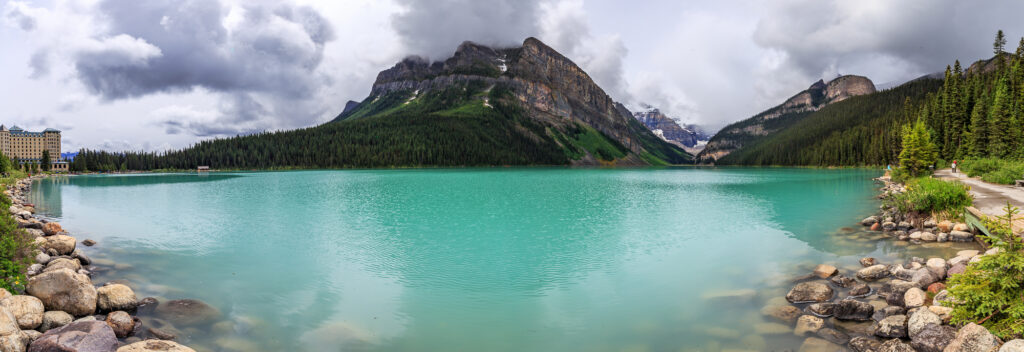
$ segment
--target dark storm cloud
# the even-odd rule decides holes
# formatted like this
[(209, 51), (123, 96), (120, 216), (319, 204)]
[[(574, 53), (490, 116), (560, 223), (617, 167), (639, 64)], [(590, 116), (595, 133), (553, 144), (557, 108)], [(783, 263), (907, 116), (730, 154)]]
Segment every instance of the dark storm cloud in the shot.
[(98, 38), (99, 44), (76, 53), (75, 65), (79, 78), (91, 92), (110, 100), (141, 96), (159, 92), (187, 91), (199, 87), (221, 92), (260, 92), (299, 98), (317, 89), (322, 82), (315, 71), (322, 60), (324, 45), (334, 37), (332, 28), (322, 16), (311, 8), (281, 3), (270, 5), (246, 4), (237, 30), (232, 31), (225, 26), (226, 8), (217, 1), (198, 0), (188, 1), (165, 0), (159, 1), (107, 0), (98, 7), (99, 17), (105, 19), (108, 29), (107, 37)]
[(218, 111), (198, 111), (190, 109), (175, 108), (162, 110), (160, 114), (163, 119), (159, 123), (164, 129), (167, 134), (178, 134), (185, 133), (199, 137), (209, 137), (231, 135), (246, 135), (266, 130), (258, 126), (259, 122), (268, 118), (273, 115), (269, 109), (247, 93), (234, 93), (220, 100), (220, 105)]
[(537, 0), (502, 0), (488, 1), (466, 0), (397, 0), (404, 7), (404, 11), (393, 16), (392, 25), (410, 54), (424, 55), (434, 60), (444, 59), (450, 56), (460, 43), (467, 40), (490, 46), (516, 46), (521, 44), (525, 38), (539, 34), (537, 21), (539, 5)]

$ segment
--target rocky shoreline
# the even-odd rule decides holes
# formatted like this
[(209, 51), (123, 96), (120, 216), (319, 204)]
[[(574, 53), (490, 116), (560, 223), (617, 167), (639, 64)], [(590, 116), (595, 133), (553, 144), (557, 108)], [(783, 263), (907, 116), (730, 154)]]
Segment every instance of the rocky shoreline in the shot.
[[(20, 227), (33, 237), (38, 250), (26, 274), (28, 278), (23, 294), (11, 295), (7, 290), (0, 290), (0, 351), (21, 352), (65, 351), (88, 352), (148, 352), (152, 351), (195, 352), (195, 350), (175, 342), (177, 329), (167, 320), (191, 322), (208, 321), (211, 316), (220, 314), (215, 309), (198, 300), (186, 299), (162, 302), (152, 297), (138, 298), (128, 282), (121, 280), (95, 285), (90, 278), (100, 269), (78, 246), (79, 240), (69, 234), (57, 223), (35, 215), (35, 208), (25, 198), (37, 176), (20, 180), (4, 191), (12, 203), (9, 211)], [(143, 315), (158, 312), (165, 319), (151, 318)], [(81, 244), (87, 246), (96, 245), (95, 241), (84, 239)]]
[[(945, 279), (960, 273), (983, 256), (996, 253), (997, 249), (983, 251), (979, 250), (960, 250), (951, 258), (932, 257), (927, 259), (916, 257), (904, 262), (882, 263), (871, 257), (861, 258), (859, 269), (839, 269), (832, 264), (818, 264), (811, 273), (796, 279), (783, 300), (777, 300), (761, 309), (762, 315), (777, 322), (780, 328), (805, 338), (799, 351), (818, 351), (895, 352), (899, 351), (946, 352), (1005, 352), (1024, 351), (1024, 340), (1002, 341), (982, 326), (972, 323), (961, 326), (949, 325), (953, 308), (947, 307), (957, 301), (946, 289)], [(975, 236), (966, 224), (911, 217), (883, 204), (880, 215), (865, 218), (860, 224), (870, 231), (882, 233), (906, 244), (921, 244), (931, 242), (975, 242)], [(906, 191), (902, 185), (880, 178), (885, 184), (879, 199)]]

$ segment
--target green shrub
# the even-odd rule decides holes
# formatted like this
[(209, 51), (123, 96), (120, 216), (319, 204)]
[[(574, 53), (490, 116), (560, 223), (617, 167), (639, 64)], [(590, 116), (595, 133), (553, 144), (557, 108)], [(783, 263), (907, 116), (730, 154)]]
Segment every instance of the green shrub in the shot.
[(10, 200), (4, 195), (0, 195), (0, 233), (0, 287), (14, 294), (18, 294), (24, 290), (27, 279), (25, 275), (25, 270), (32, 262), (32, 256), (35, 251), (33, 237), (17, 227), (17, 224), (7, 209), (11, 206)]
[(993, 220), (985, 219), (985, 225), (992, 235), (985, 238), (994, 248), (998, 248), (998, 253), (982, 256), (979, 262), (969, 265), (963, 273), (951, 277), (947, 282), (949, 292), (956, 302), (944, 302), (942, 304), (953, 308), (951, 322), (955, 324), (978, 323), (984, 326), (997, 336), (1005, 340), (1021, 337), (1024, 332), (1024, 268), (1024, 243), (1011, 232), (1011, 222), (1018, 209), (1007, 203), (1005, 215)]
[(993, 158), (983, 158), (979, 159), (966, 160), (960, 163), (960, 169), (969, 176), (973, 177), (980, 176), (982, 180), (993, 183), (1004, 184), (1014, 184), (1015, 180), (1024, 178), (1024, 162)]
[(907, 191), (896, 195), (890, 198), (890, 202), (903, 213), (916, 212), (920, 214), (945, 213), (956, 215), (962, 213), (964, 208), (972, 204), (972, 199), (969, 193), (969, 187), (959, 182), (950, 182), (926, 177), (909, 180), (906, 184)]

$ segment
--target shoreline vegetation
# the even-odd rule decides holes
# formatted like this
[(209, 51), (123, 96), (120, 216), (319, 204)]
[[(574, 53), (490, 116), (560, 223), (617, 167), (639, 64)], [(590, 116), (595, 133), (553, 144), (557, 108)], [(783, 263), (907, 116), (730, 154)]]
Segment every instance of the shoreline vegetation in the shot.
[[(176, 337), (174, 330), (158, 320), (144, 317), (144, 313), (159, 309), (166, 315), (185, 319), (200, 318), (213, 309), (200, 301), (187, 299), (162, 302), (152, 297), (138, 298), (128, 282), (121, 280), (96, 285), (90, 277), (100, 269), (78, 246), (79, 240), (71, 236), (57, 223), (35, 215), (34, 205), (28, 202), (26, 197), (34, 180), (49, 176), (39, 175), (28, 177), (23, 177), (15, 180), (4, 179), (5, 190), (0, 198), (2, 206), (0, 220), (0, 250), (4, 256), (0, 260), (0, 274), (3, 280), (0, 291), (0, 351), (87, 351), (148, 352), (152, 351), (191, 352), (195, 350), (173, 341)], [(79, 242), (85, 246), (94, 246), (96, 241), (86, 239)]]

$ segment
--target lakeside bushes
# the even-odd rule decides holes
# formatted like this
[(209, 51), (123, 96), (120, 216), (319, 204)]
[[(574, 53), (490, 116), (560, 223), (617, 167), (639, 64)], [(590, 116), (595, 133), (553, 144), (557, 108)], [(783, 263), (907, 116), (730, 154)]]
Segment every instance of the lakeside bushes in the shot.
[(907, 191), (893, 196), (889, 201), (900, 211), (906, 213), (915, 212), (921, 214), (946, 213), (948, 215), (957, 216), (963, 212), (964, 208), (972, 204), (972, 199), (968, 192), (969, 187), (959, 182), (950, 182), (926, 177), (907, 180), (906, 185)]
[(993, 183), (1004, 184), (1014, 184), (1015, 180), (1024, 178), (1024, 162), (1011, 160), (992, 158), (967, 159), (959, 163), (959, 168), (967, 175), (973, 177), (980, 176), (982, 180)]
[(956, 324), (978, 322), (995, 335), (1005, 340), (1021, 337), (1024, 333), (1024, 284), (1024, 243), (1012, 233), (1011, 221), (1019, 210), (1007, 203), (1004, 215), (994, 219), (985, 219), (985, 225), (990, 231), (991, 236), (983, 238), (997, 249), (997, 253), (982, 256), (980, 261), (971, 265), (962, 273), (951, 277), (948, 281), (948, 289), (955, 302), (944, 301), (943, 304), (953, 308), (951, 323)]
[(35, 249), (32, 237), (24, 231), (18, 228), (16, 221), (12, 217), (8, 210), (12, 204), (9, 198), (5, 195), (0, 194), (0, 227), (0, 288), (17, 295), (24, 290), (27, 279), (25, 275), (25, 270), (33, 261), (32, 255)]

